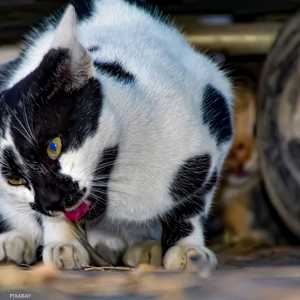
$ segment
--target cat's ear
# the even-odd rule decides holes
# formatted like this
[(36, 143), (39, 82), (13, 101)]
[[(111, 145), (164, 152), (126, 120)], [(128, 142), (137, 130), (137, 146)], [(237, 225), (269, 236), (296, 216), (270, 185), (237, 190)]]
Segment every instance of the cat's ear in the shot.
[(67, 49), (70, 55), (69, 70), (68, 70), (73, 82), (72, 85), (79, 87), (85, 83), (88, 79), (94, 76), (95, 72), (92, 60), (88, 52), (80, 43), (78, 39), (77, 24), (77, 18), (75, 10), (73, 6), (69, 5), (66, 10), (62, 18), (55, 31), (51, 48), (54, 49)]

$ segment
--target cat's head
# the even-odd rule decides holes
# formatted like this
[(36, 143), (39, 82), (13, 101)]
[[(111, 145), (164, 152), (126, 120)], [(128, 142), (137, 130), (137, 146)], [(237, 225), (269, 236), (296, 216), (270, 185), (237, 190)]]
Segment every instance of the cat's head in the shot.
[(233, 145), (225, 163), (226, 176), (225, 178), (228, 184), (237, 187), (242, 186), (254, 178), (258, 178), (258, 158), (256, 146), (255, 128), (256, 124), (256, 98), (254, 89), (245, 83), (241, 83), (236, 86), (235, 93), (235, 109), (234, 113), (235, 125), (235, 131)]
[[(104, 182), (110, 167), (110, 162), (118, 154), (112, 139), (114, 132), (114, 119), (109, 107), (104, 103), (101, 84), (95, 77), (94, 67), (88, 52), (82, 47), (77, 38), (76, 25), (76, 15), (73, 7), (69, 5), (55, 32), (51, 48), (36, 69), (11, 88), (1, 93), (0, 140), (0, 152), (1, 164), (0, 181), (2, 192), (6, 192), (13, 201), (17, 200), (30, 203), (33, 208), (48, 215), (51, 211), (65, 211), (71, 219), (77, 219), (88, 210), (97, 197), (100, 189), (94, 190), (94, 180), (102, 175)], [(99, 168), (101, 160), (105, 162), (105, 167)]]

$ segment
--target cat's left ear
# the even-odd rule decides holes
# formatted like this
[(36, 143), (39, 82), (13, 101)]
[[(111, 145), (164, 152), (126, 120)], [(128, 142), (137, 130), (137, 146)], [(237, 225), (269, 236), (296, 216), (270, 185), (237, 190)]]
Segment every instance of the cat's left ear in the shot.
[(68, 63), (68, 73), (70, 74), (72, 82), (72, 87), (80, 87), (90, 78), (94, 76), (95, 72), (92, 60), (88, 52), (80, 43), (78, 39), (77, 26), (77, 18), (75, 10), (73, 6), (69, 5), (66, 10), (61, 20), (56, 29), (51, 47), (53, 49), (66, 49), (69, 53), (70, 57), (70, 61)]

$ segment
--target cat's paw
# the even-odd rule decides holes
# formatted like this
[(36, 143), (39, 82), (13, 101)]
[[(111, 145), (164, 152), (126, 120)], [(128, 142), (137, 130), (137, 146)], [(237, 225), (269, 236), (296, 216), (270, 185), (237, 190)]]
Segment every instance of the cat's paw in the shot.
[(129, 248), (128, 249), (123, 257), (123, 260), (124, 264), (130, 267), (136, 267), (141, 264), (148, 264), (153, 266), (158, 267), (162, 265), (162, 250), (161, 245), (159, 241), (145, 241), (136, 244)]
[(185, 270), (188, 271), (192, 271), (211, 270), (215, 268), (217, 264), (217, 259), (215, 255), (212, 251), (205, 247), (200, 248), (191, 246), (181, 245), (176, 245), (167, 250), (163, 260), (164, 267), (170, 271), (181, 271)]
[(0, 262), (13, 262), (19, 264), (32, 264), (36, 259), (36, 246), (30, 239), (26, 239), (23, 234), (15, 231), (11, 231), (0, 234)]
[(86, 249), (77, 241), (66, 243), (51, 243), (44, 246), (43, 255), (43, 259), (44, 263), (54, 264), (57, 268), (62, 269), (80, 269), (84, 267), (89, 265), (90, 261), (89, 255)]

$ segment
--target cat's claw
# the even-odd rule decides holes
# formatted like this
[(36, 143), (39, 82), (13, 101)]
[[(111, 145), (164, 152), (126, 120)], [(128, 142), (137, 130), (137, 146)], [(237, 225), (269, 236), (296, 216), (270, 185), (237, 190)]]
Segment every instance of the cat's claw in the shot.
[(30, 239), (26, 239), (23, 234), (15, 231), (12, 231), (0, 234), (0, 262), (13, 262), (19, 264), (32, 264), (36, 259), (36, 248), (37, 248), (34, 244)]
[(180, 245), (176, 245), (167, 250), (163, 260), (164, 267), (170, 271), (184, 271), (182, 270), (191, 271), (210, 271), (214, 269), (217, 265), (217, 259), (215, 255), (212, 251), (205, 247), (200, 248), (191, 246)]
[(45, 246), (43, 252), (43, 259), (44, 263), (54, 264), (57, 268), (62, 269), (80, 269), (89, 265), (90, 261), (88, 252), (85, 249), (78, 241), (74, 241), (67, 243), (52, 243)]
[(124, 264), (130, 267), (136, 267), (141, 264), (147, 264), (151, 265), (155, 267), (158, 267), (162, 265), (162, 250), (161, 245), (159, 241), (143, 241), (145, 242), (141, 242), (134, 245), (128, 249), (123, 257), (123, 260)]

